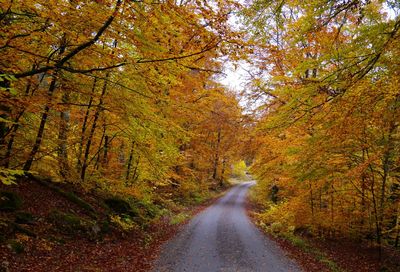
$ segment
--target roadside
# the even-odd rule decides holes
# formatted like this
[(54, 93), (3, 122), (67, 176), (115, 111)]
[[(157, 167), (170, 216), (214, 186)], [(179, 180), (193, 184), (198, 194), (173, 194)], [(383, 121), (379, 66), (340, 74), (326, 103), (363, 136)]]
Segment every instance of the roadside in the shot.
[(273, 233), (265, 228), (260, 221), (258, 215), (263, 209), (259, 206), (248, 197), (247, 200), (247, 213), (255, 225), (267, 236), (273, 240), (293, 259), (307, 272), (395, 272), (400, 271), (400, 252), (389, 248), (383, 248), (382, 255), (382, 259), (379, 258), (379, 249), (374, 245), (364, 241), (354, 241), (347, 239), (324, 239), (312, 236), (308, 234), (291, 234)]
[[(0, 192), (8, 192), (8, 198), (2, 198), (0, 203), (4, 209), (0, 209), (0, 271), (134, 271), (149, 271), (154, 260), (158, 255), (160, 246), (171, 237), (196, 214), (208, 206), (225, 192), (228, 187), (217, 191), (212, 191), (205, 197), (199, 198), (187, 205), (175, 205), (173, 209), (165, 211), (155, 211), (153, 206), (149, 203), (130, 203), (124, 202), (117, 198), (86, 192), (79, 188), (69, 184), (57, 184), (46, 182), (40, 182), (30, 179), (24, 179), (19, 181), (17, 186), (0, 186)], [(9, 198), (15, 198), (15, 207), (7, 207)]]

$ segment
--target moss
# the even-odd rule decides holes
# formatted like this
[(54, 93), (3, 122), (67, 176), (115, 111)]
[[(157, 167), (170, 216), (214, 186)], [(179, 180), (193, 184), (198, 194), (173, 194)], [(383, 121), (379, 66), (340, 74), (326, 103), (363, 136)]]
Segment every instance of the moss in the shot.
[(90, 220), (71, 213), (66, 213), (56, 210), (55, 210), (50, 213), (49, 217), (49, 221), (62, 233), (71, 236), (78, 236), (76, 235), (82, 236), (90, 240), (97, 240), (102, 238), (103, 231), (102, 227), (94, 220)]
[(109, 233), (111, 229), (110, 222), (107, 220), (102, 220), (104, 221), (101, 221), (100, 226), (101, 232), (104, 233), (102, 234)]
[(8, 242), (8, 246), (14, 253), (19, 254), (23, 253), (25, 250), (25, 249), (24, 245), (16, 240), (9, 240)]
[(5, 191), (1, 191), (0, 194), (0, 210), (3, 211), (15, 211), (19, 209), (22, 205), (23, 201), (22, 200), (16, 193), (12, 192)]
[(92, 217), (93, 216), (96, 217), (95, 213), (96, 213), (95, 209), (87, 202), (83, 200), (83, 199), (79, 197), (74, 193), (69, 191), (70, 192), (65, 192), (61, 190), (59, 190), (59, 193), (63, 195), (65, 197), (72, 202), (76, 204), (80, 207), (90, 212)]
[(15, 223), (20, 224), (33, 224), (35, 222), (35, 218), (34, 217), (31, 213), (27, 212), (17, 212), (15, 218)]
[(131, 202), (132, 202), (131, 207), (133, 207), (133, 210), (135, 210), (136, 214), (143, 218), (148, 219), (152, 219), (158, 216), (160, 212), (159, 208), (152, 202), (148, 201), (140, 200), (133, 199)]

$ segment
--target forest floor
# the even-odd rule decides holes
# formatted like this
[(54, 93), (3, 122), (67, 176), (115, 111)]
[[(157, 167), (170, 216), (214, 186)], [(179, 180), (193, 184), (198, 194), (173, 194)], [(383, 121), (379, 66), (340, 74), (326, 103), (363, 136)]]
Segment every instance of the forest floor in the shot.
[[(108, 230), (103, 233), (99, 230), (93, 230), (94, 236), (88, 235), (87, 228), (81, 229), (83, 222), (91, 222), (90, 213), (80, 205), (71, 201), (63, 195), (43, 184), (28, 179), (20, 181), (17, 186), (8, 186), (0, 185), (0, 191), (10, 191), (19, 195), (23, 201), (22, 205), (17, 212), (0, 211), (0, 271), (19, 271), (122, 271), (149, 271), (154, 260), (158, 255), (160, 245), (170, 238), (193, 216), (211, 204), (223, 192), (215, 192), (213, 196), (199, 204), (180, 207), (180, 210), (171, 215), (161, 217), (147, 225), (144, 229), (138, 229), (131, 231), (124, 231), (111, 226), (107, 226)], [(104, 207), (96, 197), (72, 186), (64, 184), (56, 185), (65, 192), (72, 192), (88, 203), (99, 213), (104, 212)], [(81, 218), (73, 232), (49, 219), (55, 211), (66, 214), (73, 214)], [(22, 214), (33, 215), (34, 220), (17, 225), (18, 217)]]
[[(281, 248), (307, 272), (396, 272), (400, 271), (400, 251), (389, 247), (383, 247), (381, 258), (379, 256), (379, 249), (375, 244), (365, 241), (357, 241), (341, 238), (326, 238), (324, 239), (307, 235), (273, 235), (260, 228), (267, 236), (279, 244)], [(257, 225), (256, 213), (262, 209), (250, 201), (247, 201), (247, 212), (252, 221)]]

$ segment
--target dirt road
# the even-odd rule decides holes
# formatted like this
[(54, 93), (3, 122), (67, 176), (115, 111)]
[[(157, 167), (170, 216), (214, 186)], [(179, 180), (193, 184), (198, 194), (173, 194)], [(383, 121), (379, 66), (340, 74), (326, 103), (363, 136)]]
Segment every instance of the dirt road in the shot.
[(250, 221), (245, 212), (244, 204), (247, 191), (254, 183), (249, 181), (234, 187), (213, 205), (198, 215), (173, 239), (163, 247), (161, 256), (155, 265), (154, 271), (164, 272), (206, 272), (229, 271), (245, 272), (256, 271), (268, 272), (301, 271), (295, 263), (287, 258), (274, 242), (265, 237)]

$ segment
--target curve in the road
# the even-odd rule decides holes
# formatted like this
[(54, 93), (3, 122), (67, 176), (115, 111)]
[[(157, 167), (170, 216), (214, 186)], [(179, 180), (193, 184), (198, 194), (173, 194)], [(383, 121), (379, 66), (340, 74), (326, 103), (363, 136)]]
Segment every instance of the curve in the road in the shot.
[(155, 264), (154, 271), (161, 272), (228, 272), (285, 272), (290, 271), (297, 272), (301, 270), (294, 262), (287, 258), (277, 245), (262, 234), (251, 222), (245, 212), (244, 203), (248, 189), (255, 182), (248, 182), (237, 185), (215, 203), (190, 221), (180, 233), (163, 247), (161, 255)]

